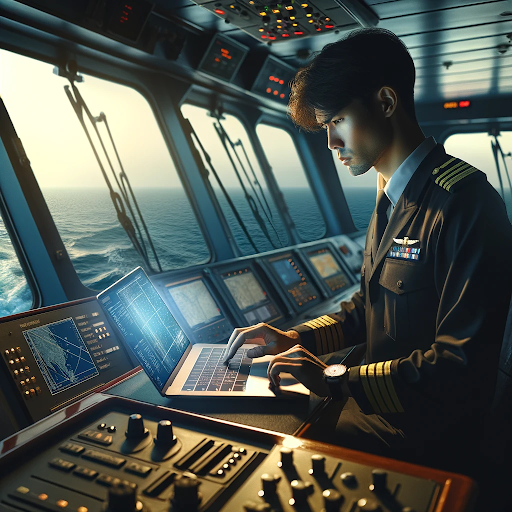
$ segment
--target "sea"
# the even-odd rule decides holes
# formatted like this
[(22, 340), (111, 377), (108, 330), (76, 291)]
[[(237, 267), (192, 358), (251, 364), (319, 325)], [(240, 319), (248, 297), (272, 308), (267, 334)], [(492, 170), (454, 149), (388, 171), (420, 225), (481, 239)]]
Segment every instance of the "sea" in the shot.
[[(144, 265), (118, 221), (115, 210), (105, 189), (56, 189), (43, 189), (43, 194), (67, 251), (82, 282), (94, 291), (101, 291), (137, 266)], [(136, 197), (155, 248), (161, 266), (164, 271), (208, 262), (211, 256), (202, 231), (183, 189), (141, 189), (136, 192)], [(288, 241), (277, 211), (271, 202), (269, 211), (262, 196), (253, 197), (260, 216), (259, 223), (255, 218), (244, 195), (238, 190), (228, 192), (241, 216), (252, 239), (252, 244), (241, 229), (225, 199), (218, 194), (220, 204), (242, 255), (248, 255), (256, 252), (262, 252), (289, 245)], [(32, 295), (7, 233), (0, 219), (0, 317), (32, 308)], [(311, 190), (302, 188), (282, 190), (290, 214), (302, 239), (308, 241), (323, 238), (325, 231), (325, 224)], [(345, 194), (356, 228), (365, 231), (375, 204), (375, 190), (371, 188), (347, 188)], [(153, 270), (157, 269), (155, 258), (151, 256), (150, 260)]]

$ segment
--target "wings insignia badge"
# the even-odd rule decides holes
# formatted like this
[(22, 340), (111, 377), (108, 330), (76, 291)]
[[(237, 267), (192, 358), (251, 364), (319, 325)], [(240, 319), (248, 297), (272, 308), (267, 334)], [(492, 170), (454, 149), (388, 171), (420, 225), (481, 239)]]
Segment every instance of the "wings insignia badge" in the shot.
[(398, 244), (407, 246), (412, 245), (413, 245), (419, 242), (419, 240), (412, 240), (407, 237), (402, 238), (404, 239), (393, 238), (394, 242)]

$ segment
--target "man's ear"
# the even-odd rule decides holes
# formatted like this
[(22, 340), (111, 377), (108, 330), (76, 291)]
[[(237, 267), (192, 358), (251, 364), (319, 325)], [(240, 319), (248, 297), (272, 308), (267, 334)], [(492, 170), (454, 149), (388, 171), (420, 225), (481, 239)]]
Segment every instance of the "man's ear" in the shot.
[(381, 106), (383, 112), (386, 117), (391, 117), (395, 111), (397, 106), (398, 98), (397, 94), (393, 88), (387, 86), (383, 86), (378, 92), (378, 100)]

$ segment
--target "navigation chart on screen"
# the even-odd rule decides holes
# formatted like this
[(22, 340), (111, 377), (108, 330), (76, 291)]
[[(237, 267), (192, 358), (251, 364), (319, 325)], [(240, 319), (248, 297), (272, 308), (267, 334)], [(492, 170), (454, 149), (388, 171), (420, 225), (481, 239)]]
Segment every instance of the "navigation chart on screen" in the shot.
[(56, 394), (99, 374), (90, 354), (72, 318), (68, 318), (60, 321), (24, 331), (23, 334), (33, 354), (52, 395)]
[(231, 277), (225, 278), (225, 283), (239, 308), (243, 311), (247, 308), (259, 303), (267, 300), (264, 292), (254, 275), (250, 271), (242, 274), (236, 274)]
[(111, 287), (99, 295), (104, 308), (114, 321), (121, 332), (125, 341), (133, 351), (148, 375), (161, 390), (189, 344), (188, 339), (172, 315), (155, 288), (142, 270), (138, 269), (126, 276)]

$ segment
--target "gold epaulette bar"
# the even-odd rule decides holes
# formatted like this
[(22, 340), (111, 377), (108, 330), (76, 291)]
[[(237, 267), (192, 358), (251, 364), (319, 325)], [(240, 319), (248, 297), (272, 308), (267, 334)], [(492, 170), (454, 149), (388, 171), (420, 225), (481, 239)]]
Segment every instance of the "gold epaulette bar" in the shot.
[(455, 157), (451, 157), (441, 165), (435, 168), (432, 173), (432, 178), (436, 184), (448, 191), (453, 192), (458, 188), (457, 184), (471, 175), (476, 172), (480, 172), (475, 167)]

